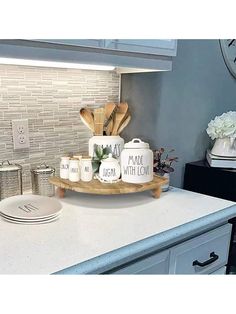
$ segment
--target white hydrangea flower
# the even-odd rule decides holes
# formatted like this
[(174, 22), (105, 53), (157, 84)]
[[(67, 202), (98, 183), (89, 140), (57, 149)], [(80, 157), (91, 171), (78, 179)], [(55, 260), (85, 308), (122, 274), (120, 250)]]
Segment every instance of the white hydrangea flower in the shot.
[(211, 120), (208, 125), (208, 127), (206, 130), (207, 134), (211, 137), (212, 140), (219, 138), (229, 137), (236, 138), (236, 111), (230, 111), (226, 113), (224, 113), (220, 116), (216, 116), (215, 119)]

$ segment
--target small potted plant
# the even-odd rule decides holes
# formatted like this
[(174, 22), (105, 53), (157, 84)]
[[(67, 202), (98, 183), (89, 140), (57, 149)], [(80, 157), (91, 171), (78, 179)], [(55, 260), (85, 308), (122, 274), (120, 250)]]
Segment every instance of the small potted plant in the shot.
[(173, 149), (169, 151), (168, 151), (165, 157), (163, 157), (165, 150), (164, 148), (160, 148), (153, 151), (154, 157), (154, 161), (153, 168), (154, 174), (168, 178), (168, 182), (167, 184), (162, 186), (162, 191), (167, 191), (169, 188), (169, 177), (171, 172), (174, 172), (174, 168), (172, 167), (172, 163), (178, 161), (178, 157), (169, 157), (169, 154), (173, 152), (175, 150)]
[(98, 174), (101, 163), (102, 160), (108, 158), (108, 156), (110, 152), (108, 148), (106, 147), (104, 148), (100, 146), (95, 144), (94, 147), (94, 155), (96, 155), (92, 158), (92, 162), (93, 172)]

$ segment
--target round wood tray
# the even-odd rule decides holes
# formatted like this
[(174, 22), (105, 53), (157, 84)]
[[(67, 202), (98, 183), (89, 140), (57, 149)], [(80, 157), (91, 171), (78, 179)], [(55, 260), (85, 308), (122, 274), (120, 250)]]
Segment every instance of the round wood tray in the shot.
[(154, 176), (153, 181), (147, 183), (139, 184), (127, 183), (122, 181), (115, 183), (107, 184), (109, 183), (102, 183), (98, 180), (93, 179), (93, 180), (89, 182), (85, 182), (81, 181), (75, 183), (68, 180), (53, 176), (49, 178), (49, 182), (58, 187), (57, 192), (60, 197), (64, 197), (65, 190), (71, 190), (82, 193), (99, 194), (105, 195), (135, 193), (150, 190), (152, 191), (152, 195), (156, 198), (159, 198), (161, 193), (161, 186), (167, 183), (168, 179), (163, 177)]

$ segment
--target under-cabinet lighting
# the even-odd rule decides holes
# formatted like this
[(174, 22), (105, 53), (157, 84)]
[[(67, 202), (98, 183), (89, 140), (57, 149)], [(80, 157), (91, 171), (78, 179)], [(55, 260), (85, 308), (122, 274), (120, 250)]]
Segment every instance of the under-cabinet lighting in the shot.
[(67, 62), (53, 61), (48, 61), (34, 60), (26, 59), (8, 58), (4, 58), (0, 57), (0, 64), (17, 65), (35, 66), (42, 67), (66, 68), (80, 69), (89, 70), (98, 70), (111, 71), (115, 69), (115, 67), (113, 66), (100, 65), (84, 64)]

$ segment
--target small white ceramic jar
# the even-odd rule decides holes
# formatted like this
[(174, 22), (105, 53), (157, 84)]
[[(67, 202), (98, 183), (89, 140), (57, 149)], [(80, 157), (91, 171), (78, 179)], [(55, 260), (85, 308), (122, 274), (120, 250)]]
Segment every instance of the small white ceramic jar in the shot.
[(102, 180), (107, 181), (115, 181), (119, 179), (121, 174), (120, 165), (118, 160), (112, 157), (112, 154), (109, 154), (109, 157), (105, 159), (102, 160), (101, 163), (99, 170), (99, 176)]
[(121, 153), (124, 147), (124, 139), (122, 138), (118, 135), (119, 136), (93, 136), (93, 137), (89, 139), (89, 156), (93, 157), (94, 155), (95, 145), (101, 146), (103, 148), (107, 147), (108, 148), (110, 153), (116, 158), (120, 158)]
[(81, 180), (87, 182), (91, 181), (93, 177), (92, 160), (89, 156), (88, 158), (82, 158), (80, 162), (80, 176)]
[(71, 160), (70, 158), (69, 169), (69, 180), (72, 182), (78, 182), (80, 180), (80, 176), (79, 161), (78, 159), (72, 158)]
[(70, 157), (61, 157), (60, 168), (60, 178), (64, 179), (68, 179), (69, 177), (69, 167)]
[(129, 142), (124, 145), (124, 149), (121, 154), (121, 165), (122, 181), (130, 183), (144, 183), (149, 182), (153, 180), (153, 152), (149, 148), (149, 144), (144, 142), (137, 138), (136, 138)]

